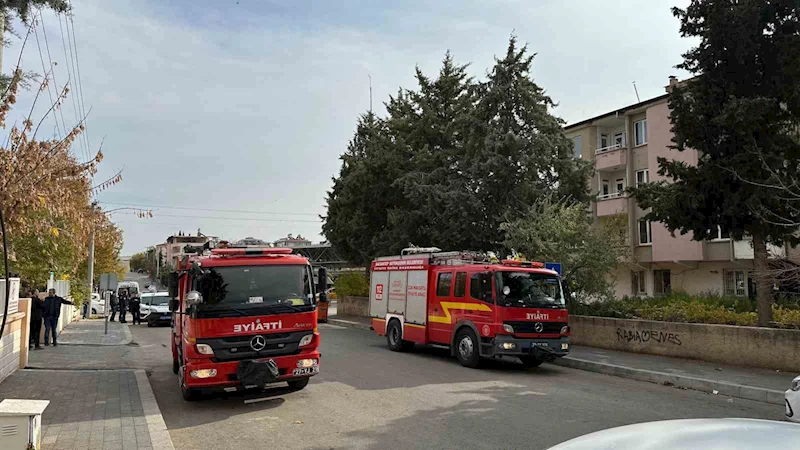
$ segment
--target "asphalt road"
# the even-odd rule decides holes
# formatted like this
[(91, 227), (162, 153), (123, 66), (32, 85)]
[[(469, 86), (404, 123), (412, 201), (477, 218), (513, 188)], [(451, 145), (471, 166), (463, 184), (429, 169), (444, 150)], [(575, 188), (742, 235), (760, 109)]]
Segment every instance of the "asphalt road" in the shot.
[[(631, 423), (680, 418), (717, 417), (745, 417), (781, 420), (782, 410), (777, 406), (679, 389), (549, 365), (527, 370), (511, 363), (493, 363), (478, 371), (462, 367), (443, 350), (421, 349), (403, 354), (389, 352), (383, 339), (371, 332), (321, 324), (323, 338), (321, 371), (304, 391), (294, 392), (278, 388), (258, 395), (217, 397), (190, 403), (181, 399), (176, 377), (171, 371), (171, 356), (168, 344), (169, 328), (132, 327), (137, 364), (147, 369), (150, 381), (176, 449), (278, 448), (283, 449), (434, 449), (541, 449), (586, 433)], [(244, 405), (244, 399), (265, 398), (263, 402)]]

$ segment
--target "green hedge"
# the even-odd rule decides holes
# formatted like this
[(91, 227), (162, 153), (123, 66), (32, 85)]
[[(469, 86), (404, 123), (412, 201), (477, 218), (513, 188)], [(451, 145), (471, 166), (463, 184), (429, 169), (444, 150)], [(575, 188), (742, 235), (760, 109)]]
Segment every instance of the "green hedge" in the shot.
[(337, 297), (344, 296), (361, 296), (365, 297), (369, 295), (369, 280), (362, 272), (352, 272), (341, 275), (335, 280), (334, 284), (336, 291)]
[[(692, 323), (721, 324), (748, 326), (757, 326), (757, 314), (755, 310), (755, 302), (745, 297), (727, 297), (711, 295), (699, 295), (693, 296), (683, 293), (675, 293), (666, 297), (653, 298), (627, 297), (615, 300), (580, 303), (573, 303), (570, 308), (572, 314), (604, 317)], [(800, 328), (800, 310), (795, 299), (781, 298), (773, 308), (775, 325), (782, 328)]]

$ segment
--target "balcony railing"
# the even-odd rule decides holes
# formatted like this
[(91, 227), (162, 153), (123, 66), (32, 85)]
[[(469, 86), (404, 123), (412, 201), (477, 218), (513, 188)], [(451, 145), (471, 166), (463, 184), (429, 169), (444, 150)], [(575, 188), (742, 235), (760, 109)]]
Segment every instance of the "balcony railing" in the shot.
[(599, 154), (623, 148), (623, 145), (618, 143), (613, 145), (601, 148), (596, 150), (596, 154)]
[(621, 192), (614, 192), (606, 194), (601, 194), (598, 196), (598, 200), (605, 200), (617, 198), (626, 196), (624, 191)]

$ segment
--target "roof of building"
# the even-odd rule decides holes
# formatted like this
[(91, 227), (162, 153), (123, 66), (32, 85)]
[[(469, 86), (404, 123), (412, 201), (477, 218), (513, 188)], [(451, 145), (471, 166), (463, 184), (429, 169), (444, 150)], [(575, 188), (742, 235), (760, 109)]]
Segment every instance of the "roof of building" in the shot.
[(564, 129), (568, 130), (585, 125), (597, 120), (608, 117), (623, 114), (628, 111), (637, 109), (650, 104), (662, 101), (668, 98), (669, 94), (668, 93), (630, 105), (584, 120), (571, 124), (565, 126)]

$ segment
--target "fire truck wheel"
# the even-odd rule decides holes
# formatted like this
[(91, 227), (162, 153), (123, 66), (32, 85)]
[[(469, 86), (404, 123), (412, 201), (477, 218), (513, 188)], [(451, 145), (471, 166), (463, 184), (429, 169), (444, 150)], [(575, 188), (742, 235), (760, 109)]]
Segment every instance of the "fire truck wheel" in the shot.
[(298, 380), (288, 381), (288, 385), (290, 389), (295, 390), (301, 390), (307, 386), (309, 382), (309, 378), (304, 378)]
[(528, 355), (520, 356), (519, 358), (525, 368), (532, 368), (540, 366), (544, 361), (541, 359)]
[(465, 327), (458, 331), (456, 342), (456, 355), (458, 360), (463, 366), (471, 368), (476, 368), (480, 365), (479, 342), (475, 334), (470, 328)]
[(386, 331), (387, 341), (390, 350), (398, 352), (410, 350), (414, 346), (414, 342), (405, 341), (401, 339), (402, 333), (399, 321), (395, 319), (390, 321)]

